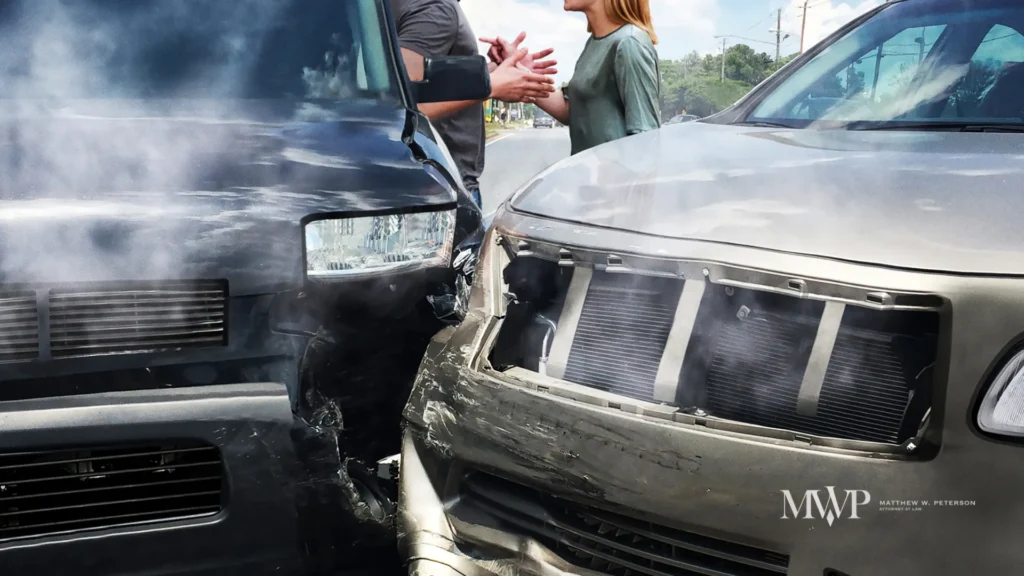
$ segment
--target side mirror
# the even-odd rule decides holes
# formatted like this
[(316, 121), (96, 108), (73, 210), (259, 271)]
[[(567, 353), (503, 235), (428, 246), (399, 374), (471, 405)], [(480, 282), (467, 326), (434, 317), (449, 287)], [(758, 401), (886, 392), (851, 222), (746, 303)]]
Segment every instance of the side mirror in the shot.
[(423, 80), (412, 84), (415, 97), (418, 103), (428, 103), (479, 100), (486, 100), (491, 94), (490, 75), (486, 59), (482, 56), (444, 56), (446, 57), (424, 58)]

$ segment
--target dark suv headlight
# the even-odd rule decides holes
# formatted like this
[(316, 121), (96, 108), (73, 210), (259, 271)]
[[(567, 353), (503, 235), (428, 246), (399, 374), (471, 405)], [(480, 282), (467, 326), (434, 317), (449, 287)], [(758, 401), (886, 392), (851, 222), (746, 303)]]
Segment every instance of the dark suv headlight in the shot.
[(317, 220), (305, 225), (306, 264), (307, 276), (314, 278), (338, 278), (399, 271), (424, 267), (447, 267), (451, 256), (456, 210)]

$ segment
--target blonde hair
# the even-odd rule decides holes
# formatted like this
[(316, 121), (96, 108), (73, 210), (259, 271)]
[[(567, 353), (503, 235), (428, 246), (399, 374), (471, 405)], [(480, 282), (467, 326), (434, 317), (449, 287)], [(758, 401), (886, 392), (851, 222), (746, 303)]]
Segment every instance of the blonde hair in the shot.
[[(657, 44), (658, 40), (653, 25), (650, 9), (649, 0), (604, 0), (609, 17), (616, 21), (634, 25), (648, 33), (653, 44)], [(592, 32), (589, 23), (587, 32)]]

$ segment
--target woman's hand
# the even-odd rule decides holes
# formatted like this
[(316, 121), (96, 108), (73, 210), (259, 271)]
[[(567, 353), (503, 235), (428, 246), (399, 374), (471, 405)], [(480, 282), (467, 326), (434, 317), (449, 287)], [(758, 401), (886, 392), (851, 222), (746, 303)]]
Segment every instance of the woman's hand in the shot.
[[(511, 55), (517, 54), (520, 50), (520, 46), (526, 37), (526, 32), (521, 32), (514, 41), (510, 42), (500, 37), (490, 38), (480, 38), (480, 41), (489, 44), (488, 56), (492, 63), (499, 65)], [(543, 75), (553, 75), (557, 73), (557, 60), (553, 59), (543, 60), (553, 53), (553, 47), (532, 53), (527, 53), (519, 62), (519, 66), (532, 73)]]
[(504, 59), (502, 63), (493, 70), (490, 77), (492, 90), (491, 97), (507, 102), (534, 102), (538, 99), (544, 99), (555, 92), (553, 77), (531, 72), (521, 65), (522, 60), (528, 55), (525, 48)]

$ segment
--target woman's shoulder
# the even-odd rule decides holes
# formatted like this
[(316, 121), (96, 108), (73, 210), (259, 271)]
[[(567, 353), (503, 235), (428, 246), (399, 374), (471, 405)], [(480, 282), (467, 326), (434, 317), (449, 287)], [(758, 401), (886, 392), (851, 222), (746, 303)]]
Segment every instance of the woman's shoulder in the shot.
[(653, 42), (647, 31), (640, 27), (633, 24), (624, 24), (616, 33), (614, 52), (621, 58), (639, 57), (646, 60), (652, 57), (656, 58), (656, 50)]
[(629, 42), (639, 42), (642, 46), (654, 48), (654, 44), (649, 33), (641, 27), (631, 23), (626, 23), (617, 30), (615, 34), (616, 38), (616, 43)]
[(631, 51), (636, 50), (643, 51), (654, 50), (654, 42), (651, 41), (650, 36), (647, 31), (633, 24), (626, 24), (622, 27), (614, 32), (614, 42), (616, 51), (620, 51), (624, 50)]

